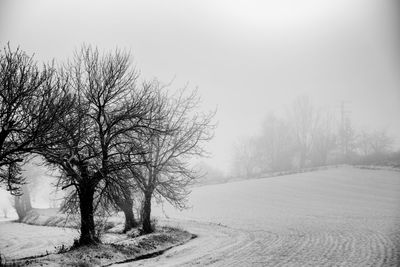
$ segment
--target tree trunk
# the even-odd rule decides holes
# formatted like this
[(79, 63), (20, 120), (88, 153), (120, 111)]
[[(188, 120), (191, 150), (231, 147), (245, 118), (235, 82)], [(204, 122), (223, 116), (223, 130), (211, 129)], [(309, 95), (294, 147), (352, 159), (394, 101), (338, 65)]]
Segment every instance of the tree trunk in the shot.
[(135, 219), (133, 211), (133, 202), (130, 192), (122, 197), (117, 196), (115, 197), (115, 201), (118, 207), (124, 212), (125, 220), (125, 224), (123, 232), (125, 233), (138, 225)]
[(93, 199), (94, 201), (94, 188), (87, 186), (81, 186), (79, 191), (80, 205), (81, 224), (80, 231), (80, 237), (78, 245), (85, 245), (96, 244), (100, 242), (100, 241), (96, 235), (95, 229), (94, 218)]
[(143, 205), (141, 217), (142, 221), (142, 225), (143, 231), (145, 234), (152, 233), (154, 229), (153, 228), (151, 224), (151, 204), (152, 192), (146, 192), (144, 196), (144, 203)]
[(15, 204), (14, 206), (18, 215), (18, 220), (20, 223), (31, 209), (32, 211), (32, 206), (31, 204), (29, 190), (27, 185), (25, 183), (22, 187), (22, 195), (20, 196), (15, 196)]
[(134, 216), (133, 209), (133, 205), (132, 203), (128, 203), (130, 204), (125, 208), (123, 210), (125, 217), (125, 224), (123, 232), (125, 233), (133, 228), (135, 228), (137, 225), (137, 223)]

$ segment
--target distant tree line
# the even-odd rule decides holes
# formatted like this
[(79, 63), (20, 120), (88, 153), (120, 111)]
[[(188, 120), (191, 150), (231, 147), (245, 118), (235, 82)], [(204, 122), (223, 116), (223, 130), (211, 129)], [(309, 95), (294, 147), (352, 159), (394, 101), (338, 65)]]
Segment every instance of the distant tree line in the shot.
[[(180, 208), (185, 207), (188, 185), (198, 176), (188, 163), (192, 157), (204, 155), (203, 144), (212, 138), (215, 126), (212, 121), (216, 112), (199, 112), (199, 98), (196, 92), (184, 88), (173, 94), (156, 80), (139, 82), (138, 71), (132, 67), (129, 53), (118, 49), (103, 54), (91, 46), (82, 46), (70, 60), (57, 66), (53, 64), (43, 64), (40, 68), (33, 58), (20, 49), (12, 50), (8, 44), (0, 54), (0, 183), (16, 196), (16, 201), (24, 201), (25, 178), (20, 174), (25, 164), (33, 157), (41, 157), (48, 166), (59, 171), (57, 186), (67, 192), (62, 207), (65, 212), (80, 214), (80, 237), (77, 245), (95, 244), (99, 242), (95, 220), (96, 215), (119, 210), (125, 213), (125, 232), (141, 223), (144, 234), (154, 230), (150, 220), (152, 199), (165, 200)], [(134, 216), (133, 201), (142, 201), (140, 215)]]
[(232, 167), (231, 171), (233, 176), (252, 177), (266, 173), (322, 166), (330, 164), (371, 164), (400, 166), (400, 154), (393, 151), (394, 140), (383, 130), (374, 132), (356, 131), (348, 117), (338, 120), (330, 113), (313, 105), (309, 97), (301, 96), (296, 98), (286, 116), (281, 118), (271, 113), (263, 120), (262, 129), (257, 135), (250, 137), (245, 137), (238, 141), (234, 148)]

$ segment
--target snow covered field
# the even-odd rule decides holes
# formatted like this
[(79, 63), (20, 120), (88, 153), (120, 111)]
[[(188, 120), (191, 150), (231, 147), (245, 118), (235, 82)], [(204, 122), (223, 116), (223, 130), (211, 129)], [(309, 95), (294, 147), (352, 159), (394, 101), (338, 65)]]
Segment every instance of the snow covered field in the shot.
[(53, 252), (57, 250), (57, 248), (63, 245), (68, 246), (72, 245), (74, 238), (80, 237), (77, 231), (73, 229), (29, 225), (21, 223), (16, 223), (4, 221), (0, 223), (0, 253), (8, 259), (13, 259), (37, 255), (46, 254), (46, 251)]
[[(157, 257), (123, 265), (122, 266), (188, 266), (198, 265), (229, 266), (400, 266), (400, 172), (379, 170), (367, 170), (347, 167), (262, 179), (245, 181), (194, 188), (190, 198), (191, 209), (180, 212), (167, 205), (154, 208), (154, 212), (162, 218), (169, 216), (168, 224), (176, 225), (199, 236), (181, 246), (172, 249)], [(77, 231), (60, 229), (49, 231), (54, 228), (27, 226), (18, 224), (0, 223), (0, 251), (5, 255), (20, 256), (25, 248), (43, 252), (47, 249), (63, 243), (71, 242)]]
[[(169, 217), (216, 223), (229, 226), (225, 228), (217, 226), (212, 231), (209, 225), (202, 227), (191, 222), (187, 222), (188, 230), (195, 234), (199, 234), (198, 240), (194, 240), (183, 246), (175, 248), (157, 259), (147, 260), (146, 265), (180, 265), (209, 264), (225, 266), (400, 266), (400, 172), (377, 170), (366, 170), (348, 167), (298, 174), (195, 188), (190, 196), (190, 202), (193, 208), (182, 212), (176, 211), (165, 205), (164, 210)], [(198, 242), (198, 248), (191, 247), (193, 242)], [(204, 235), (204, 243), (200, 240)], [(161, 208), (157, 213), (162, 214)], [(221, 242), (214, 240), (220, 238)]]

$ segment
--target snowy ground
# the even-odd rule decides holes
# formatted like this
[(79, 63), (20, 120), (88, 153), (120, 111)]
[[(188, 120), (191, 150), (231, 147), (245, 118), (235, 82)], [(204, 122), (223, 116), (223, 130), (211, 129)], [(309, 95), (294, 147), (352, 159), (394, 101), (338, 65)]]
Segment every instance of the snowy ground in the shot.
[(79, 236), (77, 231), (73, 229), (29, 225), (21, 223), (7, 222), (0, 222), (0, 254), (7, 259), (13, 259), (37, 255), (46, 254), (46, 252), (53, 252), (57, 250), (57, 248), (63, 245), (68, 246), (72, 245), (74, 239)]
[[(400, 266), (400, 172), (379, 170), (369, 170), (346, 167), (334, 169), (262, 179), (245, 181), (195, 188), (190, 196), (191, 209), (181, 212), (176, 211), (167, 205), (162, 209), (170, 217), (168, 223), (182, 228), (199, 236), (184, 245), (170, 249), (158, 257), (125, 264), (121, 266), (191, 266), (195, 265), (232, 266)], [(53, 236), (44, 226), (37, 230), (24, 228), (18, 229), (12, 227), (7, 223), (0, 223), (0, 250), (2, 254), (21, 255), (25, 248), (39, 247), (41, 251), (72, 239), (76, 231), (59, 229), (60, 232)], [(164, 218), (161, 207), (153, 210)]]
[[(190, 266), (194, 265), (237, 266), (400, 266), (400, 172), (377, 170), (365, 170), (347, 167), (342, 168), (263, 179), (200, 187), (194, 189), (190, 197), (192, 209), (182, 212), (178, 212), (167, 206), (163, 207), (165, 212), (170, 217), (214, 223), (208, 224), (189, 221), (180, 223), (181, 227), (199, 236), (185, 245), (175, 248), (156, 258), (129, 264), (124, 266)], [(217, 226), (216, 222), (229, 227)]]
[[(74, 239), (79, 236), (76, 230), (66, 228), (43, 226), (36, 226), (12, 222), (2, 222), (0, 225), (0, 234), (1, 238), (0, 247), (2, 254), (0, 260), (0, 266), (5, 263), (17, 266), (79, 266), (86, 264), (85, 266), (107, 266), (117, 262), (124, 262), (129, 261), (155, 253), (159, 253), (170, 248), (187, 242), (193, 238), (192, 234), (182, 230), (168, 227), (158, 227), (154, 233), (133, 238), (123, 234), (106, 233), (101, 236), (102, 245), (94, 247), (86, 247), (67, 251), (72, 244)], [(56, 253), (56, 252), (65, 251), (61, 254)], [(34, 256), (36, 258), (26, 258)]]

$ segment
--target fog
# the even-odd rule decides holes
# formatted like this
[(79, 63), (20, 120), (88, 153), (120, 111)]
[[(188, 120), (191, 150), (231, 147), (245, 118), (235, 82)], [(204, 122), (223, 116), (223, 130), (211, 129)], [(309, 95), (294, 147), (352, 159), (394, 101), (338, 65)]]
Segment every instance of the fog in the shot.
[[(143, 78), (156, 77), (166, 83), (172, 82), (172, 88), (179, 88), (187, 84), (192, 88), (198, 87), (204, 110), (217, 108), (216, 119), (218, 123), (214, 139), (206, 146), (212, 155), (204, 162), (227, 173), (231, 167), (235, 144), (245, 137), (256, 135), (268, 113), (272, 113), (278, 116), (285, 116), (298, 96), (308, 96), (313, 104), (340, 118), (342, 103), (355, 128), (368, 131), (379, 130), (385, 131), (394, 141), (394, 147), (400, 147), (400, 124), (397, 119), (400, 112), (399, 10), (397, 1), (352, 0), (328, 1), (307, 0), (301, 1), (87, 1), (26, 1), (2, 0), (0, 7), (0, 43), (3, 47), (8, 42), (14, 47), (19, 46), (40, 61), (62, 61), (71, 55), (73, 50), (83, 43), (93, 44), (104, 50), (117, 47), (131, 51), (133, 61)], [(44, 199), (33, 200), (44, 204)]]
[(373, 129), (384, 129), (398, 141), (400, 134), (398, 119), (400, 112), (399, 10), (396, 1), (355, 0), (351, 1), (326, 1), (307, 0), (303, 1), (178, 1), (42, 1), (1, 1), (0, 12), (0, 40), (2, 45), (9, 41), (13, 47), (19, 45), (29, 53), (35, 53), (36, 60), (62, 60), (71, 55), (73, 49), (85, 42), (96, 45), (104, 50), (116, 47), (124, 48), (131, 51), (136, 66), (146, 78), (156, 77), (165, 82), (173, 81), (173, 87), (182, 87), (187, 81), (191, 87), (198, 87), (205, 109), (217, 108), (218, 128), (209, 148), (213, 156), (208, 162), (227, 171), (231, 158), (232, 144), (242, 136), (251, 134), (259, 129), (262, 121), (268, 112), (283, 113), (297, 95), (309, 95), (314, 103), (327, 108), (339, 115), (341, 101), (346, 101), (346, 107), (354, 123), (360, 128)]

